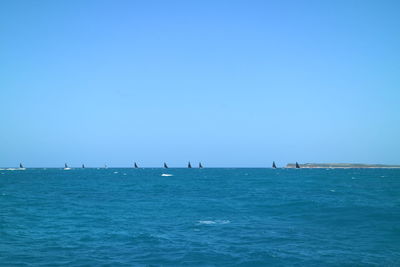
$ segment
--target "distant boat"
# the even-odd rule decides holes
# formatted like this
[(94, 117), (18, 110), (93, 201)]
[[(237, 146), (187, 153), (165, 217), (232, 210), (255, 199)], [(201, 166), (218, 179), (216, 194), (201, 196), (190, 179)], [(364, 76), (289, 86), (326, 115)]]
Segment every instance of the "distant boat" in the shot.
[(164, 168), (168, 168), (167, 164), (164, 162)]
[(134, 164), (134, 168), (139, 168), (137, 164), (136, 165), (136, 161)]
[(201, 161), (199, 164), (199, 168), (203, 168), (202, 163), (201, 165)]
[(188, 168), (192, 168), (191, 164), (192, 163), (188, 162)]
[(64, 170), (70, 170), (71, 168), (70, 169), (66, 163), (65, 162)]
[(85, 168), (85, 166), (86, 165), (82, 164), (82, 168)]
[(295, 167), (296, 168), (300, 168), (299, 164), (298, 163), (297, 161)]
[(107, 164), (105, 164), (104, 167), (106, 170), (108, 168)]
[(276, 169), (277, 168), (275, 162), (273, 160), (272, 168)]
[(21, 162), (19, 165), (19, 168), (23, 169), (24, 168)]

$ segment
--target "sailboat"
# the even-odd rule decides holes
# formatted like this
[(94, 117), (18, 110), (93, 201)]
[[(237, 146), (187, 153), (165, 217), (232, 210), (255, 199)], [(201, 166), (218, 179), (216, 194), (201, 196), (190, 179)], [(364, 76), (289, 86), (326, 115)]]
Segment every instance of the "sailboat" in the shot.
[(82, 164), (82, 168), (85, 168), (85, 166), (86, 165)]
[(106, 170), (108, 168), (107, 164), (105, 164), (104, 167)]
[(201, 163), (200, 161), (199, 163), (199, 168), (203, 168), (202, 164)]
[(296, 168), (300, 168), (299, 164), (298, 163), (297, 161), (295, 167)]
[(134, 164), (134, 168), (139, 168), (137, 164), (136, 165), (136, 161)]
[(70, 169), (66, 163), (65, 162), (64, 170), (70, 170), (71, 168)]
[(188, 168), (192, 168), (191, 164), (192, 163), (188, 162)]
[(273, 160), (272, 168), (276, 169), (277, 168), (275, 162)]
[(22, 163), (19, 164), (19, 169), (21, 170), (25, 170), (24, 165), (23, 167)]
[(168, 168), (167, 164), (164, 162), (164, 168)]

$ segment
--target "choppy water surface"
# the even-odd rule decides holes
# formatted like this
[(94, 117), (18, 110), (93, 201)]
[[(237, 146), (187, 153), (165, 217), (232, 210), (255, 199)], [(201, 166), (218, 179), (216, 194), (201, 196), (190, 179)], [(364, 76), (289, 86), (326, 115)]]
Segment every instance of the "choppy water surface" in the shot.
[(52, 169), (29, 169), (24, 171), (14, 171), (0, 170), (0, 266), (55, 266), (59, 265), (74, 266), (282, 266), (366, 266), (371, 265), (400, 266), (400, 170), (382, 169), (321, 170), (315, 169), (136, 169), (73, 169), (68, 171)]

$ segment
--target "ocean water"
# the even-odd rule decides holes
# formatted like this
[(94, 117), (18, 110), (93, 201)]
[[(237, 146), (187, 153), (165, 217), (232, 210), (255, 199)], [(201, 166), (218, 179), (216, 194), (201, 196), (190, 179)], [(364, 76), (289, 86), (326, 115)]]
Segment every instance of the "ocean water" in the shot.
[(388, 169), (196, 169), (111, 169), (29, 169), (22, 171), (0, 170), (0, 266), (400, 266), (400, 170)]

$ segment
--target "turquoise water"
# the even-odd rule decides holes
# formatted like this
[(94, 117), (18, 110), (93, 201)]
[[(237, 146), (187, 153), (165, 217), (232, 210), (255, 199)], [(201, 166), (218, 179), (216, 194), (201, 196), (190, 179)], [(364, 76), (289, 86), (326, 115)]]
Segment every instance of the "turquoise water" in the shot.
[[(0, 170), (0, 265), (6, 266), (246, 266), (400, 266), (400, 170), (390, 169), (353, 169), (349, 170), (301, 169), (76, 169), (69, 170), (52, 169), (30, 169), (23, 171)], [(160, 176), (170, 173), (174, 176)]]

